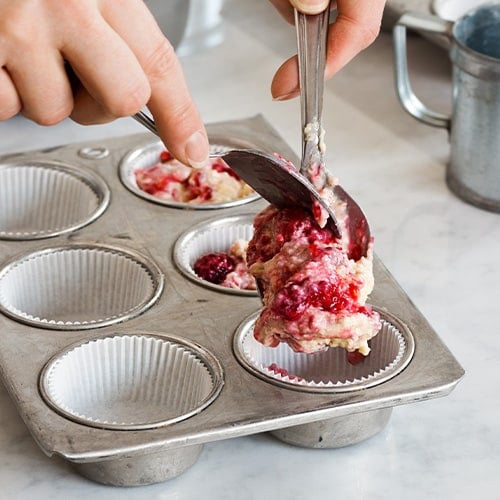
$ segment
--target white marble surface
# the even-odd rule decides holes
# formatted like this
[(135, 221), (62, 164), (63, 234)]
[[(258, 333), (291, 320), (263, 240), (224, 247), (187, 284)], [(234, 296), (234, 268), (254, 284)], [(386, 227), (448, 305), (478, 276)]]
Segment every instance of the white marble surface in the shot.
[[(182, 476), (162, 484), (126, 489), (101, 486), (78, 476), (62, 459), (46, 457), (33, 441), (3, 386), (0, 386), (0, 498), (5, 499), (189, 499), (403, 499), (500, 499), (500, 399), (498, 301), (500, 294), (500, 268), (491, 261), (500, 251), (500, 216), (467, 205), (451, 194), (443, 182), (449, 147), (446, 132), (420, 124), (404, 113), (396, 99), (393, 85), (391, 38), (386, 33), (326, 86), (325, 114), (330, 166), (367, 213), (376, 239), (377, 253), (465, 368), (466, 377), (448, 397), (395, 408), (387, 428), (375, 437), (358, 445), (336, 450), (308, 450), (288, 446), (265, 434), (207, 444), (198, 462)], [(242, 118), (261, 112), (297, 151), (299, 141), (299, 104), (272, 102), (268, 89), (273, 72), (284, 58), (294, 52), (294, 33), (264, 1), (228, 0), (224, 12), (225, 43), (208, 51), (182, 59), (194, 95), (206, 122)], [(84, 128), (69, 122), (45, 129), (19, 118), (0, 124), (0, 154), (126, 134), (142, 130), (129, 118), (110, 125)], [(409, 42), (415, 88), (427, 104), (448, 111), (450, 98), (450, 73), (446, 53), (424, 40), (415, 37)]]

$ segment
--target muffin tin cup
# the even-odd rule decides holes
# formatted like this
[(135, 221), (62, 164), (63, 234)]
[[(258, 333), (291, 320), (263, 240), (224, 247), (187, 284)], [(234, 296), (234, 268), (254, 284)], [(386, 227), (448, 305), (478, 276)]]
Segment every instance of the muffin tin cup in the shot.
[[(253, 336), (253, 326), (259, 313), (255, 313), (242, 323), (234, 338), (234, 349), (236, 357), (250, 372), (274, 384), (291, 389), (312, 392), (345, 392), (364, 389), (383, 383), (401, 372), (408, 364), (413, 356), (414, 346), (413, 336), (406, 326), (391, 314), (380, 311), (382, 325), (380, 331), (370, 342), (371, 351), (367, 358), (356, 364), (349, 364), (344, 348), (331, 348), (326, 351), (315, 354), (296, 353), (284, 343), (275, 348), (266, 347), (256, 341)], [(383, 431), (389, 420), (393, 408), (379, 408), (344, 416), (336, 417), (275, 430), (270, 433), (281, 441), (297, 446), (311, 448), (337, 448), (359, 443)]]
[[(146, 168), (158, 164), (160, 153), (166, 148), (160, 140), (155, 142), (138, 147), (129, 152), (120, 163), (119, 172), (120, 179), (126, 188), (136, 195), (146, 200), (162, 205), (170, 207), (197, 210), (209, 210), (234, 207), (246, 204), (261, 198), (260, 195), (254, 192), (245, 197), (223, 202), (203, 203), (195, 203), (179, 202), (171, 200), (165, 200), (144, 191), (138, 187), (135, 177), (135, 171), (140, 168)], [(256, 147), (244, 141), (231, 141), (230, 139), (210, 137), (210, 153), (212, 156), (236, 147), (249, 148)]]
[(163, 274), (153, 261), (133, 251), (115, 247), (93, 244), (74, 244), (35, 251), (16, 258), (0, 269), (0, 311), (18, 321), (47, 329), (66, 330), (80, 330), (100, 327), (124, 321), (142, 313), (154, 304), (163, 290), (164, 280)]
[(72, 463), (75, 470), (83, 476), (95, 482), (107, 485), (124, 487), (141, 486), (162, 482), (175, 478), (184, 472), (196, 463), (204, 445), (193, 445), (180, 448), (138, 456), (86, 463)]
[(286, 343), (281, 343), (276, 347), (265, 347), (253, 337), (253, 327), (260, 313), (256, 312), (242, 322), (235, 334), (233, 342), (233, 349), (236, 357), (245, 368), (255, 375), (271, 383), (290, 389), (311, 392), (345, 392), (372, 387), (388, 380), (402, 371), (408, 364), (413, 356), (414, 348), (413, 336), (407, 327), (391, 314), (379, 310), (382, 326), (377, 335), (370, 340), (371, 353), (359, 363), (353, 364), (348, 362), (345, 349), (339, 348), (331, 348), (321, 352), (310, 354), (294, 352)]
[(333, 418), (271, 431), (270, 434), (283, 442), (296, 446), (308, 448), (338, 448), (348, 446), (362, 442), (378, 434), (388, 425), (393, 408), (383, 408), (339, 417)]
[(204, 280), (196, 274), (193, 268), (195, 263), (198, 258), (209, 253), (220, 252), (226, 252), (233, 243), (239, 239), (249, 241), (253, 234), (253, 220), (256, 214), (242, 214), (226, 217), (214, 218), (197, 224), (183, 233), (176, 241), (173, 250), (173, 258), (174, 262), (183, 275), (198, 284), (220, 292), (239, 295), (258, 296), (258, 290), (230, 288)]
[(217, 398), (223, 384), (223, 375), (221, 365), (211, 353), (199, 345), (173, 336), (147, 333), (127, 333), (104, 337), (71, 346), (51, 359), (45, 366), (41, 374), (39, 383), (42, 396), (48, 405), (66, 418), (87, 426), (126, 431), (156, 428), (184, 420), (200, 412)]
[(106, 183), (94, 172), (67, 164), (44, 161), (26, 161), (28, 162), (0, 163), (0, 239), (13, 240), (33, 240), (52, 237), (76, 230), (96, 220), (107, 208), (110, 198), (110, 191)]

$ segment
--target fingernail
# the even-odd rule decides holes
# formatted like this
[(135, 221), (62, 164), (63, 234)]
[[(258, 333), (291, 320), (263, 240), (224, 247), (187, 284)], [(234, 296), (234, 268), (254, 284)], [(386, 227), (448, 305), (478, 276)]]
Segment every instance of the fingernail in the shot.
[(296, 97), (299, 96), (300, 92), (298, 89), (295, 89), (290, 92), (283, 94), (275, 96), (273, 96), (273, 100), (276, 101), (283, 101), (291, 99)]
[(191, 135), (186, 144), (185, 149), (186, 156), (190, 165), (194, 168), (200, 168), (207, 165), (209, 160), (209, 145), (207, 136), (201, 131), (197, 131)]
[(322, 12), (327, 6), (329, 1), (321, 0), (294, 0), (292, 3), (297, 10), (306, 14), (316, 14)]

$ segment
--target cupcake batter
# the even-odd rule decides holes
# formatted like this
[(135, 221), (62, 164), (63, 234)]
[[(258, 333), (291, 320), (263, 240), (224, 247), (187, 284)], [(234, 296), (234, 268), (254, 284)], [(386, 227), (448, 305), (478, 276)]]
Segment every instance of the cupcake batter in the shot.
[(161, 199), (170, 201), (194, 204), (213, 203), (221, 203), (235, 200), (249, 196), (254, 191), (237, 176), (221, 158), (211, 158), (209, 166), (203, 168), (195, 169), (185, 165), (172, 157), (169, 152), (165, 150), (160, 155), (158, 162), (151, 167), (139, 168), (134, 172), (137, 185), (140, 189)]
[(247, 259), (250, 271), (255, 277), (262, 292), (264, 308), (254, 327), (255, 338), (264, 345), (274, 347), (284, 341), (296, 352), (314, 353), (332, 347), (343, 347), (350, 352), (369, 353), (368, 341), (380, 330), (380, 316), (365, 303), (374, 286), (371, 246), (367, 255), (356, 260), (348, 259), (345, 241), (337, 239), (327, 227), (320, 227), (312, 214), (298, 208), (279, 209), (271, 205), (258, 214), (254, 222), (254, 235), (248, 246)]

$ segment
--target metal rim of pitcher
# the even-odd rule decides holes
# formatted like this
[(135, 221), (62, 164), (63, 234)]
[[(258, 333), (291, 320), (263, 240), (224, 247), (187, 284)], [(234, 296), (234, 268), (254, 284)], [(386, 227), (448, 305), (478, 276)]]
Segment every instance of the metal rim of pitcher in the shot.
[(480, 11), (498, 8), (500, 17), (500, 1), (481, 5), (467, 12), (458, 21), (448, 21), (434, 15), (417, 12), (408, 12), (402, 15), (393, 29), (393, 42), (395, 62), (395, 81), (398, 97), (404, 109), (410, 114), (422, 122), (432, 126), (449, 129), (451, 125), (451, 116), (431, 110), (420, 101), (413, 91), (409, 80), (406, 50), (406, 28), (445, 36), (453, 41), (450, 53), (452, 61), (470, 73), (485, 79), (500, 80), (500, 59), (483, 54), (470, 48), (458, 37), (456, 33), (464, 21), (473, 17)]
[[(451, 31), (453, 44), (450, 52), (450, 56), (453, 62), (458, 64), (470, 73), (486, 79), (500, 79), (500, 57), (484, 53), (469, 45), (468, 35), (472, 32), (476, 31), (480, 28), (489, 25), (486, 22), (482, 27), (478, 21), (482, 13), (487, 13), (490, 18), (493, 13), (497, 23), (500, 26), (500, 2), (492, 2), (483, 4), (468, 11), (456, 21), (452, 23), (452, 29)], [(468, 25), (471, 24), (471, 29), (467, 31)], [(462, 58), (459, 53), (463, 53)]]

